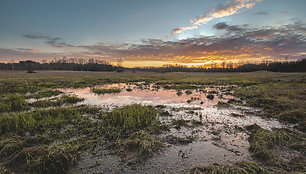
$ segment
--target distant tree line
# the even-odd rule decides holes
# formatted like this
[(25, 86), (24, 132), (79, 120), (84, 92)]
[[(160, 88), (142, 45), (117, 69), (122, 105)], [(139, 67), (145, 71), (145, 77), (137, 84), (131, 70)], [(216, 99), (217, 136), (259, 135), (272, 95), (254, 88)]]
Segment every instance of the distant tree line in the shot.
[(29, 71), (40, 70), (59, 70), (80, 71), (113, 71), (117, 69), (117, 68), (106, 62), (102, 62), (92, 61), (85, 63), (79, 63), (73, 62), (73, 63), (60, 60), (55, 62), (56, 61), (53, 61), (49, 63), (42, 63), (29, 60), (25, 61), (20, 61), (17, 63), (0, 63), (0, 70), (25, 70)]
[(204, 65), (206, 66), (189, 67), (182, 65), (165, 65), (162, 67), (150, 67), (136, 68), (132, 68), (133, 71), (143, 71), (164, 72), (246, 72), (259, 71), (263, 70), (277, 72), (306, 72), (306, 59), (302, 59), (304, 60), (285, 62), (265, 62), (257, 64), (252, 64), (250, 63), (238, 65), (233, 63), (229, 63), (227, 64), (223, 62), (224, 63), (210, 65), (210, 66)]
[(0, 63), (0, 70), (25, 70), (30, 72), (36, 70), (58, 70), (81, 71), (113, 71), (122, 72), (126, 70), (135, 72), (136, 71), (162, 72), (248, 72), (264, 70), (268, 71), (279, 72), (306, 72), (306, 59), (301, 60), (297, 61), (283, 62), (266, 62), (255, 64), (248, 63), (246, 64), (242, 64), (224, 63), (208, 65), (189, 67), (182, 65), (177, 64), (175, 65), (165, 65), (161, 67), (148, 67), (130, 68), (126, 68), (119, 66), (114, 66), (104, 61), (99, 60), (89, 59), (89, 61), (83, 61), (79, 62), (75, 61), (67, 61), (63, 60), (52, 61), (48, 63), (44, 62), (44, 63), (27, 60), (28, 61), (21, 61), (17, 63)]

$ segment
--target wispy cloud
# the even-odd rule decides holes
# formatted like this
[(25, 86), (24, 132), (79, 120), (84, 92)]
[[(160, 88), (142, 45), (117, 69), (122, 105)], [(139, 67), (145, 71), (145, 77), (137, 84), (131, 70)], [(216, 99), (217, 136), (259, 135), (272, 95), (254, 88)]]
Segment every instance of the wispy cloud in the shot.
[(36, 34), (24, 34), (23, 37), (30, 39), (41, 39), (45, 40), (45, 43), (51, 46), (60, 48), (65, 47), (74, 47), (74, 46), (70, 44), (66, 44), (68, 43), (62, 41), (62, 38), (58, 37), (54, 37), (46, 35)]
[(247, 8), (251, 8), (258, 2), (263, 1), (261, 0), (235, 0), (233, 1), (227, 1), (225, 6), (221, 7), (215, 8), (210, 9), (209, 12), (192, 20), (190, 20), (190, 23), (193, 25), (186, 27), (180, 27), (173, 30), (172, 29), (172, 33), (177, 34), (182, 32), (186, 30), (196, 29), (199, 26), (203, 24), (205, 24), (210, 21), (217, 18), (221, 18), (227, 16), (228, 16), (239, 13), (241, 9)]

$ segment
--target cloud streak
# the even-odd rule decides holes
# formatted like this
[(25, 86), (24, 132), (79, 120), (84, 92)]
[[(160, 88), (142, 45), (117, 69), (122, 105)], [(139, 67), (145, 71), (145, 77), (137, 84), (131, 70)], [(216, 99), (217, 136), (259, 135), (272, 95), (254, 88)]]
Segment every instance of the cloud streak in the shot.
[(22, 35), (22, 36), (28, 39), (40, 39), (45, 40), (45, 43), (53, 47), (61, 48), (68, 47), (74, 47), (74, 46), (70, 44), (66, 44), (68, 43), (62, 41), (63, 39), (59, 37), (54, 37), (46, 35), (27, 34), (26, 34)]
[(174, 34), (177, 34), (187, 30), (190, 30), (198, 28), (201, 25), (205, 24), (210, 21), (217, 18), (221, 18), (227, 16), (228, 16), (239, 13), (241, 9), (247, 8), (251, 8), (258, 2), (263, 1), (261, 0), (236, 0), (232, 1), (227, 1), (225, 6), (221, 7), (215, 8), (210, 9), (209, 12), (192, 20), (190, 20), (190, 23), (193, 25), (186, 27), (180, 27), (172, 30), (173, 35)]

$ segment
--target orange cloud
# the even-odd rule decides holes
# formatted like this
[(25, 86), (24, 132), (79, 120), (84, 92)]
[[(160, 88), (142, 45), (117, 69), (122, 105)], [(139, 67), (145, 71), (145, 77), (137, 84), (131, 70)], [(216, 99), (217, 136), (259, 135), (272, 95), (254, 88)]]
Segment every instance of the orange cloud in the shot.
[(225, 2), (228, 4), (225, 7), (221, 8), (213, 8), (206, 14), (198, 17), (192, 20), (190, 20), (190, 22), (192, 25), (193, 26), (185, 27), (180, 27), (173, 30), (172, 29), (172, 33), (177, 34), (182, 32), (186, 30), (190, 30), (198, 28), (199, 25), (205, 24), (210, 21), (216, 18), (221, 18), (227, 16), (228, 16), (239, 13), (239, 10), (245, 8), (251, 8), (258, 2), (263, 1), (261, 0), (235, 0), (231, 2), (229, 1)]

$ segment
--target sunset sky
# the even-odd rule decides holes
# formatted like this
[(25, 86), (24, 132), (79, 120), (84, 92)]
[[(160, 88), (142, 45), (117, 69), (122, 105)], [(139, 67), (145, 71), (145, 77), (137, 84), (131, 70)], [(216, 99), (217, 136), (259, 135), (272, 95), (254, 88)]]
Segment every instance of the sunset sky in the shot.
[(225, 61), (240, 62), (255, 62), (277, 60), (294, 60), (306, 58), (306, 0), (0, 0), (0, 61), (39, 60), (48, 60), (59, 59), (65, 56), (69, 58), (94, 58), (108, 61), (114, 64), (120, 63), (124, 66), (130, 67), (139, 66), (159, 66), (166, 64), (199, 65)]

